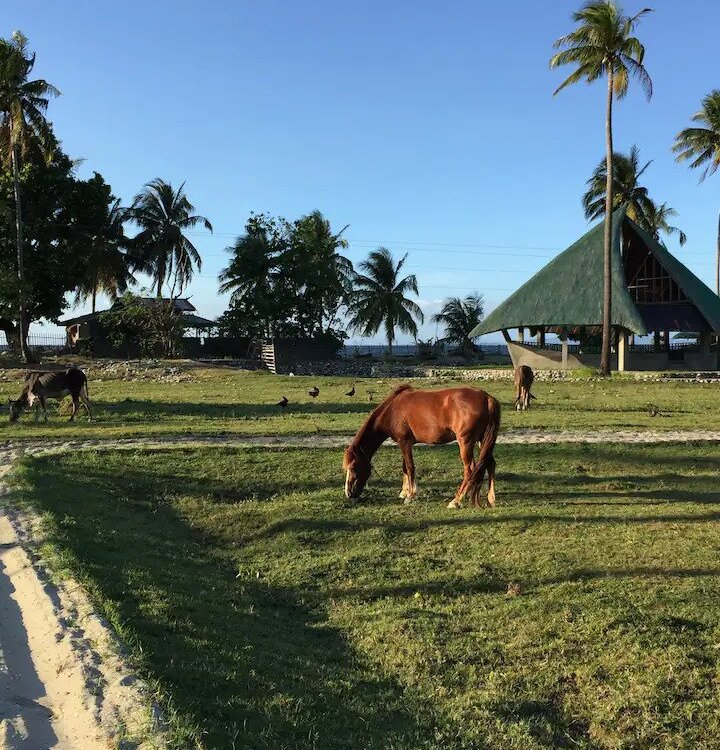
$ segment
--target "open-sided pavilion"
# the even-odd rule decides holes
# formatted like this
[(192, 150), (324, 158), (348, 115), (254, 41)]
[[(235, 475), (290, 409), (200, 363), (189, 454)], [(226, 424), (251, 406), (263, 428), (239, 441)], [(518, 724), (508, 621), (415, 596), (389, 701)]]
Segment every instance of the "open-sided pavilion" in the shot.
[[(658, 370), (671, 369), (710, 370), (719, 369), (716, 336), (720, 335), (720, 298), (660, 243), (631, 220), (622, 207), (613, 214), (612, 253), (612, 291), (611, 322), (613, 330), (613, 368), (620, 370)], [(500, 331), (504, 335), (514, 366), (525, 364), (538, 369), (568, 369), (599, 365), (603, 293), (604, 223), (600, 222), (537, 273), (482, 321), (471, 334), (475, 336)], [(671, 337), (672, 332), (693, 331), (694, 342), (681, 342)], [(654, 334), (651, 343), (636, 343), (636, 337)], [(560, 344), (546, 343), (547, 333), (557, 334)], [(514, 328), (519, 333), (514, 340), (510, 333)], [(526, 332), (535, 340), (526, 341)]]

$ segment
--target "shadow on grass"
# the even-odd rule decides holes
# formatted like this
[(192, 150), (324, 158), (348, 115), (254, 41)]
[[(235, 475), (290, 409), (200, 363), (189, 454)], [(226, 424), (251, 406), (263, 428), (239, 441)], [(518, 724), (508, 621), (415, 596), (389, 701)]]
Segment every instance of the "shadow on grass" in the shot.
[[(93, 406), (98, 413), (117, 415), (127, 419), (135, 417), (144, 420), (149, 416), (154, 417), (170, 416), (203, 417), (211, 419), (243, 419), (277, 417), (297, 415), (321, 416), (325, 414), (369, 414), (374, 405), (360, 402), (326, 402), (320, 401), (305, 403), (291, 403), (284, 411), (274, 403), (196, 403), (181, 401), (176, 402), (148, 400), (124, 399), (117, 401), (94, 401)], [(278, 400), (283, 396), (279, 393)]]
[(103, 494), (103, 485), (94, 482), (79, 489), (71, 473), (55, 468), (50, 460), (37, 459), (26, 464), (24, 477), (29, 484), (15, 491), (55, 517), (49, 541), (70, 553), (72, 573), (84, 580), (111, 621), (131, 647), (143, 670), (172, 695), (172, 704), (182, 718), (206, 733), (203, 746), (210, 748), (244, 747), (249, 748), (431, 748), (434, 727), (421, 724), (411, 699), (396, 683), (364, 665), (339, 632), (326, 624), (322, 608), (314, 609), (291, 590), (272, 585), (254, 576), (238, 579), (232, 551), (198, 542), (198, 535), (168, 505), (146, 499), (152, 492), (119, 498)]

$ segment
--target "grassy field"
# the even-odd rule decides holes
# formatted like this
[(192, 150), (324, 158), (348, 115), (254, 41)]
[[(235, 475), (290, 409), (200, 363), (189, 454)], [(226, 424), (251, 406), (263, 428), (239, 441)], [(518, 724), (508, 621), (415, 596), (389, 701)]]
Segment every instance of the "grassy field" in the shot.
[[(720, 748), (720, 714), (717, 709), (720, 656), (720, 445), (566, 445), (499, 447), (497, 509), (449, 511), (444, 506), (459, 479), (459, 459), (453, 447), (418, 450), (420, 500), (407, 508), (397, 500), (400, 476), (397, 451), (382, 451), (365, 501), (349, 507), (342, 499), (339, 450), (182, 449), (87, 452), (24, 460), (15, 478), (14, 497), (44, 513), (46, 534), (42, 550), (56, 572), (69, 571), (85, 583), (171, 709), (175, 747), (296, 749), (597, 748)], [(259, 394), (268, 401), (277, 381), (268, 378)]]
[[(353, 434), (374, 405), (384, 398), (400, 380), (357, 379), (333, 377), (292, 377), (221, 369), (192, 368), (184, 374), (188, 382), (130, 381), (90, 377), (90, 394), (96, 410), (96, 421), (89, 425), (83, 415), (75, 425), (67, 424), (67, 417), (55, 410), (48, 424), (34, 424), (32, 415), (26, 414), (18, 425), (10, 425), (6, 419), (0, 421), (0, 440), (79, 437), (98, 438), (184, 434), (274, 435)], [(537, 383), (534, 388), (537, 399), (529, 413), (518, 414), (505, 407), (502, 429), (529, 427), (553, 430), (642, 429), (658, 430), (716, 428), (719, 384), (647, 383), (615, 378), (599, 382), (578, 381)], [(510, 407), (513, 399), (512, 386), (508, 381), (477, 383)], [(20, 372), (0, 380), (0, 398), (18, 397)], [(413, 382), (419, 388), (459, 385), (458, 382), (422, 379)], [(292, 403), (284, 414), (275, 404), (285, 394)], [(321, 394), (315, 402), (306, 393), (311, 386), (319, 385)], [(353, 399), (343, 395), (355, 384), (357, 393)]]

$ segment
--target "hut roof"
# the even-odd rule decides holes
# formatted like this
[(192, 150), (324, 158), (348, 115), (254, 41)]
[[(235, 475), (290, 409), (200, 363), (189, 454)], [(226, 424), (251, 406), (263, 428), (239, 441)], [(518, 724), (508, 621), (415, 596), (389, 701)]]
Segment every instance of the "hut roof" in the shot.
[[(612, 259), (612, 297), (611, 324), (641, 335), (660, 327), (658, 321), (663, 318), (663, 328), (671, 324), (670, 330), (678, 330), (671, 323), (677, 319), (677, 326), (688, 328), (691, 319), (693, 331), (700, 324), (702, 328), (720, 332), (720, 299), (709, 288), (662, 245), (630, 220), (622, 207), (613, 214)], [(520, 327), (599, 326), (602, 322), (604, 229), (602, 221), (544, 267), (484, 319), (472, 332), (473, 337), (500, 330)], [(637, 306), (625, 277), (621, 240), (624, 232), (635, 236), (647, 252), (652, 255), (687, 297), (687, 302), (683, 306), (650, 304)]]

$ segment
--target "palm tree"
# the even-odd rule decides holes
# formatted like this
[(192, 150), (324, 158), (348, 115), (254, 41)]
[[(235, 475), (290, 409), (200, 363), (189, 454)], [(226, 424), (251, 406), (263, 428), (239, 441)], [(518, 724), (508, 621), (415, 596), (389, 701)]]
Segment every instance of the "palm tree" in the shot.
[(277, 279), (277, 269), (278, 247), (266, 229), (257, 227), (237, 238), (233, 245), (225, 249), (233, 256), (230, 263), (219, 275), (219, 291), (223, 294), (231, 293), (231, 305), (238, 306), (245, 301), (246, 309), (254, 311), (258, 316), (265, 336), (272, 336), (272, 311), (274, 303), (274, 290)]
[(388, 354), (392, 354), (392, 348), (396, 328), (415, 337), (418, 331), (415, 319), (424, 323), (424, 316), (419, 306), (404, 295), (409, 292), (418, 294), (417, 279), (413, 273), (399, 280), (399, 274), (407, 258), (407, 253), (396, 265), (390, 251), (386, 248), (381, 247), (369, 254), (368, 259), (360, 263), (359, 267), (364, 273), (354, 275), (354, 289), (349, 302), (350, 326), (364, 336), (373, 336), (384, 326), (388, 348)]
[(594, 0), (573, 15), (573, 20), (578, 24), (575, 30), (557, 40), (554, 45), (556, 49), (563, 49), (550, 59), (551, 69), (568, 64), (576, 66), (575, 70), (556, 88), (555, 94), (573, 84), (584, 81), (590, 84), (607, 75), (606, 125), (606, 197), (604, 247), (604, 265), (603, 326), (601, 362), (601, 374), (608, 375), (610, 370), (611, 303), (611, 251), (613, 192), (613, 171), (612, 108), (613, 98), (621, 99), (626, 95), (631, 75), (639, 80), (649, 99), (652, 93), (652, 82), (643, 65), (644, 47), (633, 34), (641, 18), (651, 10), (646, 8), (632, 17), (625, 16), (620, 8), (611, 0)]
[(199, 271), (203, 262), (197, 249), (184, 233), (200, 223), (212, 233), (212, 226), (207, 218), (192, 213), (195, 209), (184, 192), (184, 183), (176, 190), (159, 177), (145, 185), (143, 190), (135, 197), (127, 215), (142, 229), (132, 241), (137, 268), (152, 275), (157, 297), (161, 298), (163, 285), (171, 279), (171, 298), (180, 293), (192, 278), (194, 265)]
[[(720, 165), (720, 90), (715, 89), (703, 99), (701, 108), (691, 119), (699, 125), (684, 129), (677, 135), (673, 149), (678, 155), (676, 160), (680, 162), (690, 160), (690, 168), (705, 167), (700, 179), (701, 183), (706, 177), (715, 173)], [(719, 216), (716, 264), (716, 291), (720, 297), (720, 218)]]
[[(627, 203), (627, 215), (640, 226), (644, 226), (645, 216), (652, 202), (648, 195), (648, 190), (640, 184), (640, 178), (652, 162), (648, 161), (640, 168), (639, 161), (639, 149), (634, 144), (629, 155), (614, 151), (612, 159), (613, 171), (613, 210)], [(607, 163), (604, 157), (594, 171), (587, 183), (588, 188), (582, 199), (585, 216), (589, 221), (604, 217), (606, 208)]]
[(472, 331), (482, 320), (484, 309), (484, 300), (482, 296), (476, 293), (461, 299), (456, 297), (448, 299), (440, 312), (432, 316), (432, 321), (444, 325), (445, 340), (461, 346), (466, 357), (472, 356), (475, 349), (470, 335)]
[[(626, 204), (628, 217), (660, 241), (660, 233), (671, 235), (677, 233), (681, 247), (686, 241), (686, 235), (678, 228), (669, 224), (668, 219), (677, 216), (677, 212), (665, 203), (658, 206), (648, 194), (648, 190), (640, 184), (640, 178), (652, 162), (648, 161), (641, 168), (639, 161), (639, 148), (633, 145), (629, 155), (618, 152), (613, 153), (613, 210)], [(598, 165), (587, 183), (588, 189), (584, 195), (582, 201), (586, 218), (592, 221), (605, 215), (606, 201), (606, 162), (604, 158)]]
[(85, 233), (91, 249), (91, 257), (86, 274), (79, 282), (75, 296), (75, 304), (92, 299), (92, 312), (96, 312), (96, 302), (98, 293), (104, 293), (113, 299), (124, 293), (135, 280), (130, 268), (131, 261), (126, 251), (130, 242), (125, 235), (123, 226), (127, 211), (120, 207), (120, 201), (116, 200), (108, 209), (98, 226)]
[(23, 227), (20, 179), (20, 159), (32, 151), (39, 151), (50, 161), (56, 144), (50, 125), (44, 115), (51, 97), (59, 96), (59, 91), (43, 79), (28, 80), (35, 63), (35, 55), (27, 52), (27, 39), (20, 31), (13, 33), (11, 40), (0, 39), (0, 154), (4, 163), (12, 165), (15, 207), (18, 290), (18, 324), (21, 356), (25, 362), (30, 358), (27, 346), (27, 322), (25, 318), (24, 290), (25, 282), (23, 248)]
[(645, 214), (643, 228), (647, 230), (656, 240), (661, 241), (661, 234), (673, 235), (677, 233), (680, 246), (683, 246), (687, 240), (686, 234), (676, 226), (670, 225), (669, 220), (678, 215), (676, 210), (670, 207), (665, 203), (658, 206), (652, 201), (647, 208)]

